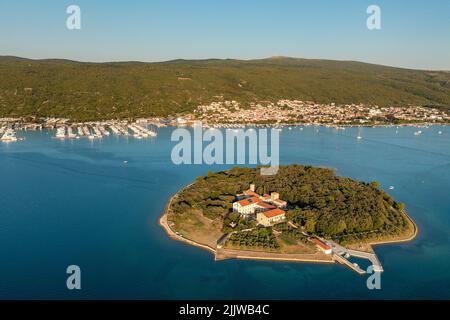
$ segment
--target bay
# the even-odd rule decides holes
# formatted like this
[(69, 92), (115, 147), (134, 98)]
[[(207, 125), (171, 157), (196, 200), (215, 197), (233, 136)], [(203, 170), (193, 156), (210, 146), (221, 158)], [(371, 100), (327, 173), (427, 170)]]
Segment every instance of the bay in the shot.
[[(170, 196), (202, 174), (226, 169), (231, 166), (186, 165), (178, 166), (172, 164), (170, 156), (174, 144), (170, 139), (173, 128), (158, 128), (158, 138), (143, 140), (113, 136), (94, 141), (85, 139), (60, 141), (52, 138), (54, 133), (49, 131), (17, 133), (27, 140), (10, 144), (0, 143), (0, 299), (297, 299), (450, 299), (450, 289), (450, 130), (446, 126), (433, 126), (423, 130), (423, 135), (415, 136), (415, 127), (348, 128), (344, 131), (332, 128), (308, 126), (302, 131), (296, 127), (280, 132), (280, 164), (298, 163), (335, 168), (338, 174), (365, 181), (379, 181), (382, 187), (398, 201), (404, 202), (411, 217), (419, 224), (419, 237), (409, 243), (378, 246), (375, 250), (384, 267), (381, 290), (369, 291), (366, 286), (367, 277), (361, 277), (344, 266), (232, 260), (216, 262), (208, 252), (170, 240), (157, 223)], [(66, 287), (66, 267), (74, 264), (80, 266), (82, 274), (82, 291), (69, 291)]]

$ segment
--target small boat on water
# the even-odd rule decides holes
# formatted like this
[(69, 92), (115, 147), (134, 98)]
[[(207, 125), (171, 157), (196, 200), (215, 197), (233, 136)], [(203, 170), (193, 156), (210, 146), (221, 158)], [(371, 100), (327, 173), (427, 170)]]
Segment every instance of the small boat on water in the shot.
[(6, 129), (6, 130), (3, 135), (2, 135), (0, 140), (4, 142), (13, 142), (17, 141), (17, 139), (15, 135), (15, 133), (13, 129)]
[(74, 132), (72, 127), (68, 127), (67, 132), (67, 136), (70, 140), (71, 139), (77, 138), (77, 136)]
[(95, 126), (93, 128), (94, 133), (94, 137), (97, 138), (102, 138), (103, 135), (102, 134), (101, 129), (100, 131), (99, 127)]
[(129, 131), (127, 126), (119, 126), (119, 129), (123, 135), (127, 136), (129, 135)]
[(102, 135), (109, 136), (110, 134), (110, 132), (106, 130), (104, 126), (100, 126), (99, 129)]
[(84, 126), (83, 129), (84, 135), (90, 137), (91, 135), (89, 128), (86, 126)]
[(59, 127), (58, 129), (57, 127), (56, 138), (61, 139), (62, 139), (66, 138), (66, 131), (65, 127)]
[(115, 135), (121, 135), (122, 133), (119, 128), (118, 129), (115, 125), (111, 125), (110, 128)]

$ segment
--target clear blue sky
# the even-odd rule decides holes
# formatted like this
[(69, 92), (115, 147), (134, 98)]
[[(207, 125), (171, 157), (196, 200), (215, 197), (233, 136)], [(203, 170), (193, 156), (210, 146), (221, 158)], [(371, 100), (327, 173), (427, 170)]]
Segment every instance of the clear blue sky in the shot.
[[(174, 59), (230, 58), (249, 59), (280, 55), (297, 57), (363, 61), (412, 68), (450, 70), (450, 0), (444, 0), (287, 0), (133, 0), (126, 1), (112, 0), (0, 0), (0, 55), (12, 55), (33, 58), (64, 58), (85, 61), (120, 61), (125, 60), (158, 61)], [(79, 32), (66, 30), (66, 7), (71, 4), (80, 5), (82, 12), (82, 28)], [(380, 5), (382, 12), (382, 31), (369, 31), (366, 27), (367, 7), (372, 4)]]

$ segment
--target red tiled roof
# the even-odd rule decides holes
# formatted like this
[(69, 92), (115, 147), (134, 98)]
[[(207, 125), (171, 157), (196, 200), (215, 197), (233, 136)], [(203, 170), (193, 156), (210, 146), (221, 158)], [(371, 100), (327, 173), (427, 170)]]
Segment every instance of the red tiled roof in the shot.
[(318, 239), (314, 238), (311, 240), (318, 246), (324, 250), (331, 250), (332, 248), (332, 247), (324, 243)]
[(244, 199), (237, 202), (237, 203), (243, 207), (251, 205), (255, 203), (258, 203), (259, 201), (259, 199), (255, 197), (251, 197), (253, 198)]
[(263, 208), (270, 209), (276, 209), (276, 207), (272, 205), (266, 203), (262, 201), (259, 201), (258, 203), (258, 207), (259, 206)]
[(285, 215), (285, 211), (284, 211), (280, 209), (275, 209), (265, 212), (262, 213), (268, 218), (271, 218), (282, 215)]

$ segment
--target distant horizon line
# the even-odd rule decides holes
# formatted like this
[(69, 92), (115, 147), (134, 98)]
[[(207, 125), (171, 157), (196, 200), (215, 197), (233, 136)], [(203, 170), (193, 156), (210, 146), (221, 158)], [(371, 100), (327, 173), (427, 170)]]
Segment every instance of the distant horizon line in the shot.
[(343, 62), (349, 62), (380, 66), (400, 69), (421, 71), (442, 72), (450, 72), (450, 69), (441, 69), (419, 68), (402, 67), (393, 65), (383, 64), (358, 60), (347, 60), (323, 58), (307, 58), (288, 56), (279, 55), (262, 58), (247, 58), (249, 59), (241, 58), (194, 58), (190, 59), (184, 58), (178, 58), (166, 60), (145, 61), (143, 60), (106, 60), (102, 61), (86, 60), (78, 60), (66, 58), (33, 58), (11, 55), (0, 55), (0, 59), (10, 58), (11, 59), (37, 61), (64, 61), (76, 63), (106, 64), (135, 63), (149, 64), (166, 63), (171, 63), (179, 61), (192, 62), (215, 61), (241, 61), (245, 62), (269, 60), (289, 60), (287, 59), (296, 60), (323, 61)]

